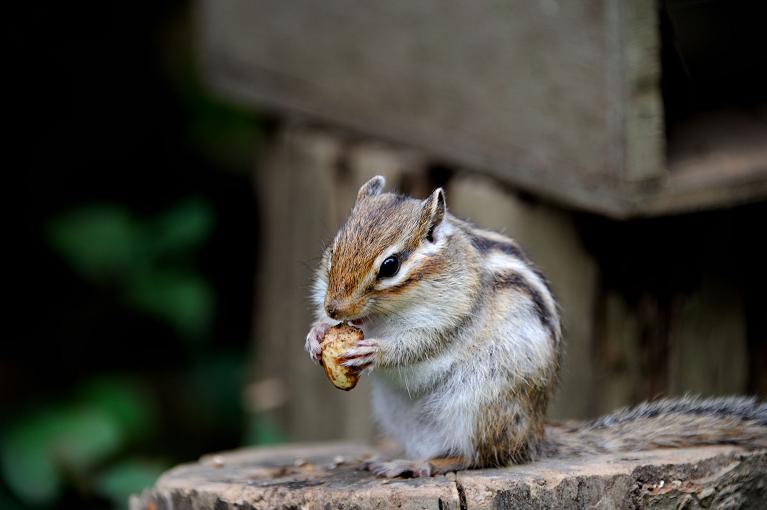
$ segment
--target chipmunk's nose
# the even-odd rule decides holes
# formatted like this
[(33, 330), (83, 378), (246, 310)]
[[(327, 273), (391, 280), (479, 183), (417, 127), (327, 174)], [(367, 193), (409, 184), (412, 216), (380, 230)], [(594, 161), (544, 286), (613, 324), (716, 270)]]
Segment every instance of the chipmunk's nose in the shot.
[(352, 316), (356, 309), (356, 305), (351, 304), (347, 301), (341, 301), (334, 299), (325, 299), (325, 309), (329, 317), (335, 320), (343, 320)]
[(326, 299), (325, 302), (325, 309), (329, 317), (333, 319), (338, 320), (341, 315), (342, 305), (338, 301), (334, 299), (330, 300)]

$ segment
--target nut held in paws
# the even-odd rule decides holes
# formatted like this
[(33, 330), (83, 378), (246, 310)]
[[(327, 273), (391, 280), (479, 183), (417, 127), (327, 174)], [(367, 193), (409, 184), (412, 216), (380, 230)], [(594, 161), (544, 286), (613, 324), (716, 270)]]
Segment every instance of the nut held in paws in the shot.
[(322, 354), (322, 363), (327, 377), (333, 385), (340, 389), (348, 391), (355, 387), (359, 379), (359, 374), (357, 369), (341, 365), (339, 358), (344, 352), (356, 346), (357, 342), (364, 338), (363, 332), (358, 328), (342, 323), (329, 329), (325, 335), (321, 344)]

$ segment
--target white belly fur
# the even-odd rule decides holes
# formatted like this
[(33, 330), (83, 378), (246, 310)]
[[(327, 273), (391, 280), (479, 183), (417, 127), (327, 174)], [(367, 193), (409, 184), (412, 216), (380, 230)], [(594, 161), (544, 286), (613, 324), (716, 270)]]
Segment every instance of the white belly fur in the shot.
[[(408, 458), (417, 459), (428, 459), (442, 456), (459, 455), (470, 457), (473, 452), (472, 438), (474, 430), (476, 403), (469, 391), (451, 391), (456, 385), (443, 381), (426, 390), (423, 386), (419, 388), (415, 387), (416, 380), (411, 380), (404, 374), (397, 374), (397, 369), (386, 371), (375, 371), (372, 376), (373, 388), (372, 402), (374, 415), (383, 432), (397, 441), (402, 445)], [(426, 382), (429, 377), (420, 377), (420, 382)], [(417, 366), (407, 368), (417, 370)], [(434, 360), (430, 364), (433, 369)]]

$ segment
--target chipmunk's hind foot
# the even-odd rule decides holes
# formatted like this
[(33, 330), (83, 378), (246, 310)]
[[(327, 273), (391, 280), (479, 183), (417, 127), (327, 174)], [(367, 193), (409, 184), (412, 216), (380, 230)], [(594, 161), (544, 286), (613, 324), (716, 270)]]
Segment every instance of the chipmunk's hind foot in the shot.
[(428, 477), (432, 476), (432, 467), (428, 461), (417, 461), (400, 459), (389, 461), (374, 461), (366, 464), (365, 468), (377, 476), (387, 478), (395, 478), (399, 477), (406, 478), (411, 478)]

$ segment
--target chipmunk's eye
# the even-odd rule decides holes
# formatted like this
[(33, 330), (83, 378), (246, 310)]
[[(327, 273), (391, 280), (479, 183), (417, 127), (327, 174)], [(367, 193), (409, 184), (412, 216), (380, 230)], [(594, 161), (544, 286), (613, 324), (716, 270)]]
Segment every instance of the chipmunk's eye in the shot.
[(399, 259), (395, 254), (386, 258), (381, 265), (378, 275), (379, 279), (383, 278), (387, 278), (395, 275), (399, 268)]

